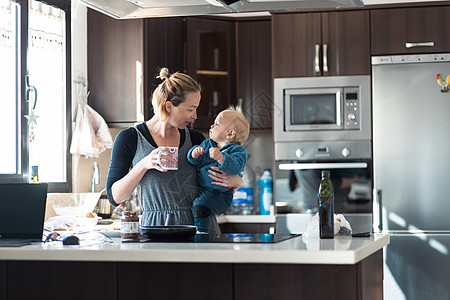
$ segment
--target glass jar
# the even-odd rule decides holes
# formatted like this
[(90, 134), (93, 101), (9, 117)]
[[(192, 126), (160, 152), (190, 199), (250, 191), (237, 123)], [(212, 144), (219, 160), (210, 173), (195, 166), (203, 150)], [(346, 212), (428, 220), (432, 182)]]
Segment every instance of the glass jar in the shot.
[(124, 239), (135, 239), (139, 237), (139, 219), (135, 211), (123, 211), (121, 219), (121, 237)]

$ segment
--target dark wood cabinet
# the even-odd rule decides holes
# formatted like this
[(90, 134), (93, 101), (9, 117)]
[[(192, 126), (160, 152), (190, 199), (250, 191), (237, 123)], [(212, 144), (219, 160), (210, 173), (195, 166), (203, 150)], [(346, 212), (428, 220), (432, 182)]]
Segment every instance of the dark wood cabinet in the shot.
[(217, 113), (236, 102), (235, 29), (235, 21), (193, 17), (186, 17), (116, 20), (90, 9), (88, 9), (88, 72), (90, 96), (89, 103), (95, 110), (101, 114), (110, 126), (126, 127), (138, 122), (149, 119), (153, 114), (151, 103), (152, 92), (161, 81), (156, 78), (161, 67), (167, 67), (172, 73), (178, 71), (187, 73), (197, 79), (203, 87), (202, 99), (198, 112), (198, 119), (194, 124), (195, 129), (209, 129)]
[(370, 26), (368, 10), (355, 10), (334, 12), (312, 13), (273, 14), (273, 23), (274, 77), (332, 76), (343, 75), (365, 75), (370, 74)]
[(372, 45), (371, 49), (372, 55), (403, 54), (450, 52), (450, 40), (446, 31), (450, 26), (450, 6), (440, 6), (438, 7), (395, 8), (385, 9), (375, 9), (371, 11), (371, 35)]
[(87, 20), (88, 32), (87, 46), (88, 50), (87, 58), (88, 64), (88, 88), (90, 92), (88, 103), (93, 109), (100, 113), (107, 123), (126, 126), (135, 122), (143, 120), (143, 64), (144, 50), (143, 41), (144, 23), (143, 19), (123, 20), (117, 20), (88, 8)]
[(63, 299), (67, 300), (90, 299), (103, 299), (108, 300), (113, 299), (117, 299), (117, 269), (115, 263), (105, 262), (54, 261), (4, 261), (0, 263), (0, 271), (2, 271), (1, 264), (5, 265), (5, 269), (7, 274), (7, 279), (1, 281), (0, 286), (6, 282), (7, 288), (0, 290), (0, 297), (5, 290), (7, 297), (1, 299), (15, 300), (22, 299)]
[(4, 300), (8, 299), (7, 296), (7, 290), (8, 292), (7, 285), (7, 262), (5, 261), (0, 261), (0, 300)]
[(235, 103), (235, 76), (236, 72), (235, 63), (235, 20), (220, 20), (204, 18), (190, 17), (187, 21), (187, 68), (188, 74), (197, 79), (203, 88), (202, 95), (202, 99), (197, 110), (198, 118), (192, 126), (196, 129), (208, 129), (213, 122), (218, 112)]
[[(0, 299), (96, 299), (203, 299), (281, 299), (285, 300), (296, 299), (318, 299), (379, 300), (383, 299), (383, 251), (382, 249), (353, 265), (337, 264), (310, 264), (238, 263), (130, 262), (44, 261), (0, 261)], [(268, 244), (269, 250), (273, 246)]]
[(234, 299), (238, 300), (251, 299), (281, 299), (285, 300), (304, 299), (334, 299), (357, 300), (383, 300), (383, 254), (381, 250), (354, 265), (337, 265), (317, 264), (305, 265), (283, 264), (234, 264)]
[(153, 109), (151, 103), (151, 97), (154, 90), (162, 81), (156, 77), (159, 73), (160, 68), (167, 67), (171, 73), (178, 72), (186, 72), (185, 51), (186, 46), (185, 35), (185, 27), (186, 19), (179, 17), (172, 17), (170, 18), (151, 18), (145, 19), (144, 46), (145, 44), (144, 60), (145, 64), (144, 73), (145, 82), (144, 86), (145, 120), (149, 119), (153, 114)]
[(238, 78), (237, 83), (237, 94), (238, 102), (242, 102), (242, 106), (244, 113), (249, 121), (251, 130), (266, 130), (271, 131), (272, 127), (273, 103), (273, 98), (272, 67), (271, 60), (272, 56), (271, 45), (271, 19), (259, 20), (237, 21), (237, 56), (236, 60)]
[(156, 77), (160, 68), (166, 67), (172, 72), (185, 72), (185, 22), (183, 18), (160, 18), (125, 20), (116, 20), (95, 11), (88, 9), (88, 72), (90, 96), (89, 103), (95, 110), (101, 114), (110, 126), (126, 127), (138, 122), (149, 119), (153, 114), (151, 103), (152, 92), (161, 81)]
[(118, 300), (141, 299), (173, 299), (224, 300), (233, 299), (233, 264), (184, 263), (154, 263), (136, 262), (134, 263), (118, 263)]

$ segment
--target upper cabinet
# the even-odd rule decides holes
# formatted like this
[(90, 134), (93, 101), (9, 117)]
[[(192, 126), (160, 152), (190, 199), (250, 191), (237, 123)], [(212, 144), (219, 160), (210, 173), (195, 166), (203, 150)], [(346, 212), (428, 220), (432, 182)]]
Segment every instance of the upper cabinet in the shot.
[(93, 10), (88, 9), (88, 40), (87, 44), (88, 50), (88, 81), (90, 94), (88, 100), (89, 105), (103, 116), (106, 122), (112, 125), (126, 126), (135, 122), (144, 120), (143, 97), (143, 70), (144, 48), (143, 44), (144, 20), (140, 19), (128, 20), (117, 20), (104, 15)]
[(237, 85), (237, 99), (242, 105), (243, 111), (249, 121), (251, 130), (272, 130), (273, 103), (271, 52), (271, 23), (270, 19), (261, 20), (237, 21), (237, 72), (238, 76)]
[(211, 19), (205, 18), (192, 17), (186, 19), (187, 25), (187, 68), (188, 74), (197, 79), (203, 88), (202, 95), (202, 99), (197, 110), (198, 118), (192, 126), (196, 129), (208, 129), (213, 122), (218, 112), (227, 108), (231, 104), (235, 104), (235, 88), (236, 84), (235, 79), (236, 70), (235, 65), (235, 22), (233, 21)]
[(356, 10), (352, 11), (339, 11), (335, 12), (278, 14), (273, 15), (273, 41), (274, 59), (273, 70), (274, 77), (332, 76), (343, 75), (363, 75), (370, 74), (370, 34), (369, 11), (365, 10)]
[(372, 55), (429, 53), (450, 52), (450, 40), (446, 31), (450, 26), (450, 7), (446, 6), (439, 7), (396, 8), (388, 9), (377, 9), (371, 11), (371, 23)]
[(209, 128), (218, 112), (236, 103), (236, 73), (235, 20), (229, 21), (195, 17), (185, 18), (160, 18), (117, 20), (90, 9), (88, 13), (88, 73), (90, 95), (89, 104), (102, 115), (110, 126), (125, 127), (149, 119), (153, 114), (151, 99), (153, 91), (162, 80), (156, 78), (160, 68), (167, 67), (172, 73), (177, 71), (187, 73), (198, 80), (203, 87), (202, 100), (198, 109), (198, 119), (192, 124), (195, 129), (205, 130)]
[(145, 85), (144, 92), (144, 98), (145, 118), (148, 119), (153, 115), (153, 108), (151, 104), (151, 99), (153, 91), (163, 80), (156, 78), (159, 74), (159, 70), (163, 67), (168, 68), (171, 73), (176, 72), (186, 72), (185, 57), (186, 53), (185, 32), (185, 27), (186, 19), (179, 17), (173, 17), (171, 18), (151, 18), (145, 19), (145, 24), (144, 43), (145, 47), (144, 70)]

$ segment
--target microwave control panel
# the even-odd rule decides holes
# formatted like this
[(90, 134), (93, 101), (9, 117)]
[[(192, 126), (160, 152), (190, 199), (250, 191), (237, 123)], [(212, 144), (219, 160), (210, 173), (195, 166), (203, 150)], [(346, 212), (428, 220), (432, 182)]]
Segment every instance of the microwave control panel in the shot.
[(344, 88), (343, 98), (344, 112), (344, 129), (349, 130), (359, 130), (360, 126), (360, 114), (359, 88), (356, 87), (352, 88)]

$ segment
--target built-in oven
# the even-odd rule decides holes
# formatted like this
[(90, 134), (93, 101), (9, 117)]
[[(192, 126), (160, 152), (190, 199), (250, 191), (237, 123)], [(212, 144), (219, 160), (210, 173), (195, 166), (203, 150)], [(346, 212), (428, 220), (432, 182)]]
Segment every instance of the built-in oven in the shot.
[(274, 187), (277, 225), (276, 233), (301, 233), (305, 230), (307, 222), (318, 210), (318, 192), (322, 170), (329, 170), (334, 190), (334, 208), (336, 214), (343, 214), (349, 222), (354, 232), (372, 231), (372, 211), (373, 207), (372, 194), (373, 187), (372, 156), (372, 149), (370, 140), (357, 140), (353, 141), (316, 141), (275, 143), (275, 155), (278, 159), (275, 162)]
[(359, 140), (363, 139), (370, 140), (371, 132), (370, 76), (342, 76), (330, 77), (321, 77), (279, 78), (274, 79), (274, 142), (294, 141), (341, 140)]

